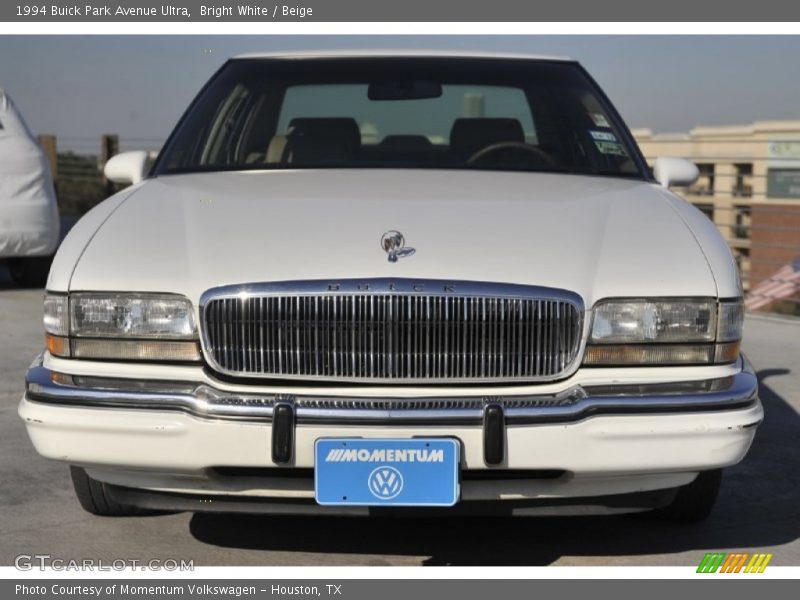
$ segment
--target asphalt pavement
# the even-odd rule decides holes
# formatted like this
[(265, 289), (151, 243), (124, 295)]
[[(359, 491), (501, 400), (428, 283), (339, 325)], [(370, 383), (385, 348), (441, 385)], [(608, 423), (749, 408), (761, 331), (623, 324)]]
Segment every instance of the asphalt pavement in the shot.
[(747, 459), (725, 472), (721, 494), (712, 517), (698, 526), (675, 526), (632, 516), (561, 518), (350, 519), (319, 517), (273, 517), (230, 515), (182, 514), (129, 518), (101, 518), (83, 512), (73, 495), (67, 466), (37, 456), (15, 411), (22, 394), (25, 369), (42, 347), (41, 316), (42, 290), (16, 290), (0, 266), (0, 533), (0, 565), (11, 565), (19, 554), (44, 554), (63, 559), (192, 560), (197, 565), (697, 565), (707, 551), (773, 552), (772, 565), (800, 565), (800, 319), (752, 317), (745, 324), (745, 350), (757, 369), (766, 416)]

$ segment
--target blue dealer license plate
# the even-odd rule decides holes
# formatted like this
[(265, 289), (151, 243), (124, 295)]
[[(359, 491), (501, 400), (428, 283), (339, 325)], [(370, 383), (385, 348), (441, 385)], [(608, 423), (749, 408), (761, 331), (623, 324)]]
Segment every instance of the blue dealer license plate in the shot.
[(453, 439), (381, 439), (326, 438), (315, 441), (315, 499), (321, 505), (394, 506), (452, 506), (459, 500), (459, 442)]

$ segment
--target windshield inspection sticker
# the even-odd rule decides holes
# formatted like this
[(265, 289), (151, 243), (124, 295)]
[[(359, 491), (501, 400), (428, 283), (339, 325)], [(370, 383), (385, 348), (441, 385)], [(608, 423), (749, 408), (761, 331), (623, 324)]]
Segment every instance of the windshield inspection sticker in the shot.
[(596, 127), (610, 128), (610, 124), (604, 115), (600, 113), (589, 113), (589, 115)]
[(590, 130), (589, 132), (591, 136), (594, 140), (598, 140), (612, 142), (616, 142), (617, 140), (613, 133), (609, 132), (600, 131), (596, 131)]
[(627, 153), (622, 145), (618, 142), (595, 140), (595, 144), (600, 153), (605, 154), (612, 155), (627, 156)]

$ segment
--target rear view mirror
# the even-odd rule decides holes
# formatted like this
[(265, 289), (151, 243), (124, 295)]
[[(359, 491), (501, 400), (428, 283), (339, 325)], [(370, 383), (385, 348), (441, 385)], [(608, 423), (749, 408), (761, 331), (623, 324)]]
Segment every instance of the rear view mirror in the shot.
[(660, 157), (655, 160), (653, 169), (653, 173), (656, 180), (664, 187), (677, 186), (687, 186), (692, 184), (699, 178), (699, 170), (695, 164), (685, 159), (673, 157)]
[(131, 151), (115, 155), (107, 161), (104, 167), (104, 174), (106, 178), (115, 183), (122, 184), (135, 184), (141, 181), (146, 175), (149, 157), (147, 152), (143, 151)]
[(368, 88), (368, 99), (377, 101), (398, 100), (426, 99), (439, 98), (442, 94), (442, 87), (440, 83), (429, 81), (390, 81), (388, 82), (379, 82), (370, 84)]

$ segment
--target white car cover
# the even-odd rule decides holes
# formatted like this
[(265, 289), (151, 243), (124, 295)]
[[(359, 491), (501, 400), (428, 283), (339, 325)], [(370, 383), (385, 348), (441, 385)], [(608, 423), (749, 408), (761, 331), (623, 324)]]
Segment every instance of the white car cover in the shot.
[(59, 240), (59, 216), (54, 189), (47, 159), (8, 96), (0, 88), (0, 258), (49, 255), (54, 252)]

